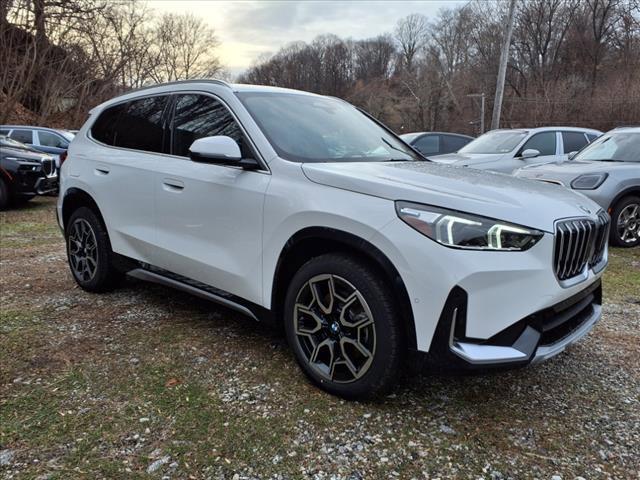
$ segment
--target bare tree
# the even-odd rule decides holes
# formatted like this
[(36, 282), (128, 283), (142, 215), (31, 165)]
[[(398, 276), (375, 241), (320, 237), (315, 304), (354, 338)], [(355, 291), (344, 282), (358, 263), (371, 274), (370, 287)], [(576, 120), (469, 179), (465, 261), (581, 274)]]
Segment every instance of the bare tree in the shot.
[(156, 65), (151, 74), (155, 82), (162, 82), (193, 78), (214, 76), (222, 70), (222, 65), (214, 52), (219, 42), (214, 30), (206, 24), (204, 20), (192, 14), (177, 14), (170, 13), (162, 15), (155, 29), (155, 53), (158, 59)]
[(427, 18), (423, 15), (419, 14), (412, 14), (398, 21), (395, 31), (395, 37), (399, 44), (403, 60), (404, 65), (409, 72), (413, 70), (416, 57), (426, 44), (429, 26)]

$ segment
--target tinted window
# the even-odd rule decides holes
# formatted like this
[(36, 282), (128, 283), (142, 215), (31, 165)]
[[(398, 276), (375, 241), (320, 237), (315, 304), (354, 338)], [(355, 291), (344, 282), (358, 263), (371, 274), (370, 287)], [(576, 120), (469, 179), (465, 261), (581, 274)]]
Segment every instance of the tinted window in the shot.
[(67, 148), (68, 144), (66, 141), (57, 135), (49, 132), (43, 131), (37, 131), (40, 146), (62, 148)]
[(33, 143), (32, 132), (31, 130), (13, 130), (10, 136), (10, 138), (23, 143), (31, 144)]
[(587, 133), (587, 135), (586, 133), (589, 142), (592, 142), (599, 137), (599, 135)]
[(441, 147), (441, 152), (446, 153), (456, 152), (472, 140), (467, 138), (451, 135), (442, 135), (442, 141), (443, 145)]
[(436, 154), (440, 152), (440, 137), (437, 135), (425, 135), (417, 140), (413, 145), (415, 147), (422, 153), (426, 155), (431, 154)]
[(164, 119), (163, 114), (168, 98), (167, 96), (154, 96), (129, 102), (117, 121), (115, 135), (115, 146), (151, 152), (163, 152)]
[(556, 151), (556, 132), (544, 132), (533, 135), (523, 146), (520, 151), (520, 154), (527, 149), (534, 149), (539, 151), (541, 156), (548, 155), (555, 155)]
[(5, 129), (0, 129), (0, 135), (6, 135), (4, 136), (8, 135), (9, 130)]
[(567, 154), (581, 150), (588, 142), (584, 134), (579, 132), (562, 132), (563, 141), (564, 147), (564, 153)]
[(252, 157), (245, 145), (241, 129), (225, 106), (215, 99), (206, 95), (190, 94), (177, 96), (174, 118), (172, 127), (173, 133), (173, 154), (183, 156), (189, 156), (189, 148), (194, 141), (203, 137), (223, 135), (231, 137), (239, 144), (244, 158)]
[(127, 104), (118, 104), (103, 111), (91, 128), (91, 134), (94, 139), (108, 145), (115, 145), (115, 136), (116, 128), (120, 116)]

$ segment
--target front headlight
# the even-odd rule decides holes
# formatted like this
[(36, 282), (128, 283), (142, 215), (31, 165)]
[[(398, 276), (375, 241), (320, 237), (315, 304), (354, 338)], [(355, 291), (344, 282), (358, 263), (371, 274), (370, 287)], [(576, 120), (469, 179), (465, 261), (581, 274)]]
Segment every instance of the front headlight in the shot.
[(573, 189), (584, 190), (592, 190), (598, 188), (605, 181), (608, 176), (608, 173), (598, 173), (594, 174), (585, 174), (578, 177), (573, 180), (570, 185)]
[(493, 219), (441, 208), (408, 202), (400, 201), (396, 203), (397, 215), (407, 224), (419, 232), (443, 245), (454, 248), (478, 250), (505, 251), (522, 251), (527, 250), (537, 243), (543, 236), (542, 232), (517, 225)]

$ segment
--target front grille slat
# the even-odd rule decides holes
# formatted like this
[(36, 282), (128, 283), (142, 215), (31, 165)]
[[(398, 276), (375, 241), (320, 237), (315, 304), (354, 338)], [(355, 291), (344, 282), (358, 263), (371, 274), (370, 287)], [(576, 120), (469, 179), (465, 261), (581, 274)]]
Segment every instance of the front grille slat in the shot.
[(554, 262), (554, 268), (557, 278), (562, 281), (575, 277), (583, 273), (586, 268), (595, 266), (601, 262), (606, 251), (609, 225), (610, 220), (607, 214), (603, 211), (598, 214), (597, 221), (585, 218), (574, 219), (557, 222), (556, 227)]

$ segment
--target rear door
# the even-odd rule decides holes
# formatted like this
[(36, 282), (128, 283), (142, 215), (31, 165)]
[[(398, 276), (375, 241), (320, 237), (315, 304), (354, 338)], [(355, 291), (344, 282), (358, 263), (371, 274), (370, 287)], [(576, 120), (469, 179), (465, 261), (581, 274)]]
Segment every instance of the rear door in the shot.
[(95, 197), (107, 224), (113, 251), (149, 263), (155, 242), (153, 181), (158, 159), (168, 149), (165, 139), (166, 110), (170, 99), (169, 95), (157, 95), (131, 100), (106, 109), (91, 128), (91, 137), (104, 145), (84, 152), (83, 165), (87, 165), (82, 173), (93, 188)]
[(570, 153), (577, 152), (589, 143), (589, 140), (585, 133), (581, 132), (569, 131), (561, 131), (562, 145), (563, 143), (562, 151), (563, 159), (567, 159)]
[(172, 155), (161, 158), (157, 164), (154, 179), (154, 192), (156, 201), (155, 216), (158, 247), (154, 253), (153, 264), (170, 271), (228, 292), (256, 303), (262, 303), (262, 254), (263, 208), (266, 190), (271, 177), (265, 166), (263, 171), (247, 171), (237, 167), (195, 162), (189, 158), (189, 147), (197, 138), (226, 134), (238, 143), (245, 158), (251, 157), (260, 160), (248, 137), (234, 115), (220, 99), (209, 94), (195, 92), (175, 94), (173, 119), (171, 123)]

